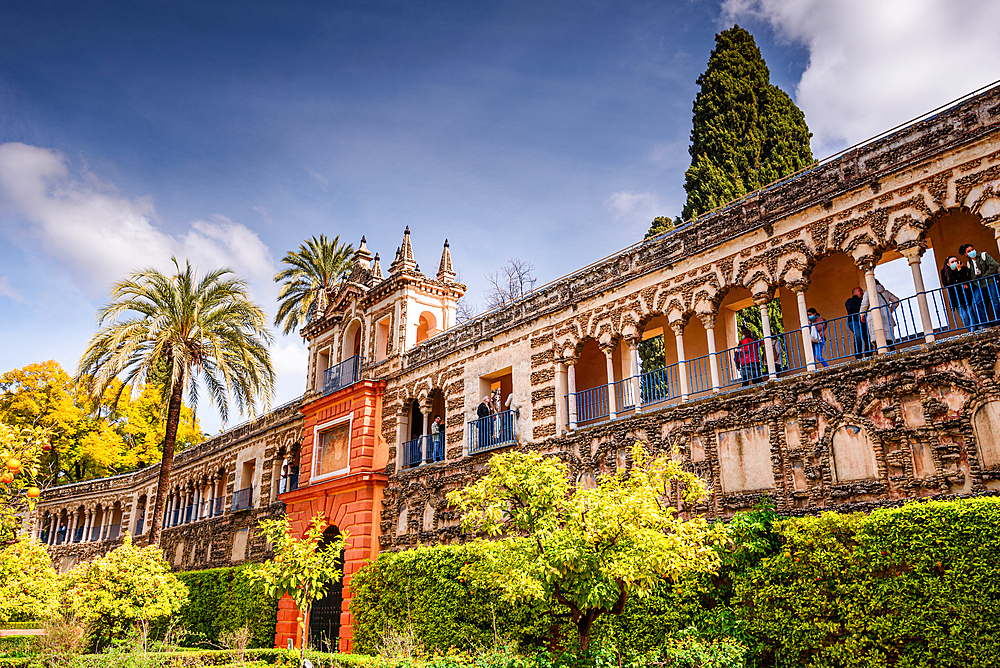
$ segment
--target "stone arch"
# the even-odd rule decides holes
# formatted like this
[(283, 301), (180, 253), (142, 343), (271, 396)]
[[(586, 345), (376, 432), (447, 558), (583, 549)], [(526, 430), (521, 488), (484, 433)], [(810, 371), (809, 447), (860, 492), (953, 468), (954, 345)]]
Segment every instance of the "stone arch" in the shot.
[(354, 317), (348, 323), (344, 329), (344, 334), (341, 347), (341, 361), (346, 360), (351, 357), (362, 355), (363, 329), (363, 323), (360, 318)]
[(1000, 400), (994, 398), (983, 402), (975, 408), (972, 417), (972, 424), (981, 467), (985, 470), (1000, 468)]
[(419, 314), (416, 333), (416, 343), (420, 343), (430, 338), (438, 333), (437, 317), (432, 312), (425, 310)]
[(843, 422), (830, 430), (831, 434), (830, 450), (833, 476), (836, 483), (842, 483), (878, 479), (879, 469), (876, 456), (875, 443), (870, 436), (868, 428), (858, 421)]

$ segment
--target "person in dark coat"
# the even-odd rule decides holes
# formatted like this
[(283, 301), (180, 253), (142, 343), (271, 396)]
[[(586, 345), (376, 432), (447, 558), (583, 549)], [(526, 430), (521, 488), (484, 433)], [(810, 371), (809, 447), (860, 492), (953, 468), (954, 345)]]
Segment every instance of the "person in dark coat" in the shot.
[(985, 311), (980, 300), (976, 300), (970, 283), (971, 275), (969, 268), (962, 265), (957, 256), (949, 256), (941, 270), (941, 283), (943, 287), (947, 288), (948, 298), (954, 313), (961, 319), (961, 323), (971, 332), (975, 332), (982, 327), (985, 320)]
[(849, 328), (853, 335), (856, 360), (873, 355), (869, 340), (869, 335), (866, 323), (860, 316), (860, 309), (864, 292), (860, 287), (855, 287), (850, 298), (845, 303), (845, 308), (847, 313), (850, 317), (847, 319)]
[(491, 421), (492, 412), (490, 408), (490, 396), (485, 396), (477, 409), (477, 421), (478, 449), (482, 450), (489, 447), (492, 428), (492, 419)]

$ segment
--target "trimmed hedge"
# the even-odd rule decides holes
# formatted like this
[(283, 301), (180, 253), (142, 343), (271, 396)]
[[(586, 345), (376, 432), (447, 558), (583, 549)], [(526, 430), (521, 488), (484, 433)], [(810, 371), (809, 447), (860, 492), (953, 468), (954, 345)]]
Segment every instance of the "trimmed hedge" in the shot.
[[(601, 616), (593, 639), (630, 652), (648, 651), (691, 625), (708, 637), (732, 636), (747, 644), (756, 665), (819, 668), (880, 666), (962, 668), (998, 666), (1000, 640), (1000, 498), (987, 497), (944, 502), (913, 502), (899, 508), (852, 514), (829, 513), (762, 524), (757, 535), (738, 539), (733, 551), (723, 556), (724, 568), (714, 576), (692, 576), (647, 599), (630, 598), (622, 616)], [(388, 625), (403, 631), (409, 625), (427, 650), (446, 649), (450, 644), (485, 644), (494, 638), (490, 603), (497, 600), (493, 592), (470, 588), (461, 580), (461, 568), (471, 553), (460, 546), (440, 546), (383, 555), (360, 571), (352, 580), (356, 651), (375, 652)], [(552, 617), (496, 603), (498, 633), (527, 647), (544, 643)], [(746, 541), (756, 542), (752, 558), (746, 558)]]
[(249, 646), (256, 648), (273, 648), (277, 615), (277, 598), (267, 595), (261, 584), (250, 579), (246, 571), (249, 566), (234, 567), (175, 573), (177, 577), (189, 587), (189, 599), (178, 615), (178, 621), (185, 626), (194, 639), (216, 644), (223, 633), (247, 625), (253, 635)]
[(538, 646), (548, 637), (554, 620), (547, 614), (534, 614), (528, 607), (515, 607), (500, 601), (492, 591), (471, 585), (462, 576), (461, 570), (471, 557), (465, 545), (441, 545), (379, 555), (376, 561), (361, 569), (351, 580), (351, 612), (354, 622), (354, 652), (374, 655), (382, 649), (387, 630), (404, 636), (411, 630), (427, 651), (446, 651), (453, 647), (462, 651), (473, 651), (494, 644), (494, 618), (497, 631), (520, 646)]

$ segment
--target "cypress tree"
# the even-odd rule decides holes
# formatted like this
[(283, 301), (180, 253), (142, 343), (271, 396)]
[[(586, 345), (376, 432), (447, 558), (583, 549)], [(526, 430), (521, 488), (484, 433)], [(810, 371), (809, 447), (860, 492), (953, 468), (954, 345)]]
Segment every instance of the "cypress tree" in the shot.
[[(687, 220), (728, 202), (807, 166), (813, 162), (809, 141), (811, 136), (802, 113), (787, 94), (770, 83), (769, 70), (751, 34), (737, 25), (716, 35), (716, 46), (710, 56), (707, 68), (697, 80), (700, 90), (694, 101), (690, 151), (692, 162), (685, 174), (685, 187), (688, 197), (682, 213), (683, 220)], [(663, 219), (657, 219), (651, 226), (648, 237), (670, 228)]]
[(690, 152), (693, 161), (685, 176), (685, 188), (688, 198), (682, 214), (686, 220), (741, 196), (811, 164), (813, 160), (809, 142), (811, 136), (802, 113), (787, 94), (770, 83), (769, 70), (751, 34), (738, 26), (716, 35), (716, 47), (711, 54), (707, 68), (697, 81), (701, 89), (694, 102)]

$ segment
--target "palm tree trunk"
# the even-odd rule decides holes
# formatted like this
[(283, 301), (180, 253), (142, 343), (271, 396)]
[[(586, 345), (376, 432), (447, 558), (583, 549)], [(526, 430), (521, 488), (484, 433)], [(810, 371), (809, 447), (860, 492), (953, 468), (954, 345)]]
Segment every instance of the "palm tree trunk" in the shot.
[(165, 502), (174, 454), (176, 437), (182, 405), (182, 398), (184, 383), (183, 376), (172, 385), (169, 401), (162, 456), (155, 498), (154, 510), (147, 545), (159, 544)]

